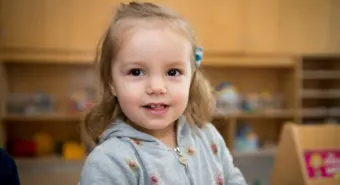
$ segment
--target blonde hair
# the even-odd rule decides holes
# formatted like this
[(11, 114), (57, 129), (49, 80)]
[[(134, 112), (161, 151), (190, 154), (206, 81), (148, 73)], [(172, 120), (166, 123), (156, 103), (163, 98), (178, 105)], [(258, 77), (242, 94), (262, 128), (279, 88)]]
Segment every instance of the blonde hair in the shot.
[(117, 10), (109, 27), (106, 32), (98, 50), (96, 61), (98, 63), (100, 79), (102, 87), (102, 95), (101, 100), (98, 105), (94, 106), (90, 112), (86, 115), (84, 125), (87, 132), (96, 143), (100, 135), (112, 121), (118, 118), (126, 119), (126, 118), (120, 107), (116, 97), (112, 93), (111, 89), (112, 77), (112, 69), (111, 71), (112, 62), (117, 54), (122, 43), (122, 33), (126, 33), (126, 27), (121, 26), (134, 19), (138, 20), (151, 19), (165, 23), (169, 23), (184, 33), (188, 38), (192, 44), (193, 51), (192, 58), (192, 67), (193, 73), (189, 96), (188, 104), (184, 113), (189, 123), (202, 125), (210, 121), (215, 106), (215, 102), (213, 96), (213, 90), (210, 84), (201, 71), (195, 64), (194, 50), (196, 46), (194, 36), (190, 27), (181, 17), (167, 8), (150, 3), (143, 3), (131, 2), (128, 4), (121, 4)]

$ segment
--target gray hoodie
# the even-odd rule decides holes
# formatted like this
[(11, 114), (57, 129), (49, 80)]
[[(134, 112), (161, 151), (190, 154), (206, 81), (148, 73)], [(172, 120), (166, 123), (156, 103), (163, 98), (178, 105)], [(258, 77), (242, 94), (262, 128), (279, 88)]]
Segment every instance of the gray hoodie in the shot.
[(139, 131), (120, 120), (110, 125), (107, 130), (103, 133), (99, 143), (94, 150), (90, 153), (85, 162), (80, 177), (80, 185), (246, 185), (243, 175), (233, 164), (232, 158), (228, 150), (222, 137), (213, 125), (209, 123), (200, 128), (186, 122), (184, 116), (177, 121), (177, 137), (178, 147), (174, 149), (167, 146), (154, 137)]

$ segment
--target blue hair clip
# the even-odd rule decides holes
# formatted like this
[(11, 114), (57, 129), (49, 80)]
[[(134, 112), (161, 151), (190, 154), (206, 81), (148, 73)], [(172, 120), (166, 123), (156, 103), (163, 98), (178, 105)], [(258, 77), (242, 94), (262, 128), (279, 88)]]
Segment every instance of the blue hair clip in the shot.
[(200, 47), (196, 47), (195, 50), (195, 54), (196, 66), (199, 67), (202, 61), (203, 53), (203, 48), (199, 46)]

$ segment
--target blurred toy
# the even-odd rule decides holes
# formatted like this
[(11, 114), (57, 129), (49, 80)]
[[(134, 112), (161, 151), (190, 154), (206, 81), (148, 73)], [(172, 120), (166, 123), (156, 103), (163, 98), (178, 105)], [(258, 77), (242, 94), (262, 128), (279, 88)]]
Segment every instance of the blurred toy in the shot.
[(82, 112), (88, 110), (93, 104), (95, 100), (95, 90), (91, 88), (86, 88), (82, 89), (79, 89), (74, 91), (70, 94), (68, 99), (69, 101), (69, 108), (70, 112)]
[(243, 111), (249, 112), (253, 112), (257, 111), (261, 109), (261, 103), (260, 98), (258, 94), (253, 93), (251, 94), (246, 95), (242, 102), (242, 107)]
[(79, 160), (84, 159), (86, 155), (86, 151), (85, 147), (81, 145), (76, 142), (67, 142), (63, 145), (62, 150), (63, 158), (70, 160)]
[(234, 87), (228, 82), (224, 82), (219, 85), (216, 88), (217, 95), (216, 96), (217, 101), (216, 103), (216, 107), (219, 112), (230, 113), (234, 113), (240, 111), (240, 98), (235, 87)]
[(49, 156), (53, 154), (55, 146), (55, 143), (51, 136), (47, 133), (41, 132), (37, 133), (36, 133), (33, 138), (34, 141), (36, 146), (36, 155), (39, 156)]
[(36, 144), (34, 141), (21, 139), (17, 138), (11, 138), (8, 142), (7, 147), (10, 154), (16, 157), (34, 157), (36, 154)]
[(13, 114), (28, 114), (30, 115), (35, 114), (48, 113), (53, 111), (54, 109), (54, 104), (52, 96), (49, 95), (44, 93), (27, 94), (21, 93), (15, 93), (9, 95), (7, 101), (7, 109), (8, 113)]
[(259, 147), (258, 138), (257, 134), (253, 131), (253, 129), (249, 124), (245, 123), (241, 123), (237, 125), (236, 135), (235, 146), (237, 151), (256, 151)]

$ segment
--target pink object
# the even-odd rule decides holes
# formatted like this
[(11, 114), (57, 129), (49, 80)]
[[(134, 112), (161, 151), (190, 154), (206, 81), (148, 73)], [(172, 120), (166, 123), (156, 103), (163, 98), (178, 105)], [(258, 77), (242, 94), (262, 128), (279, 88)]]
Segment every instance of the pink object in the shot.
[(188, 149), (188, 153), (191, 155), (194, 155), (195, 153), (195, 149), (193, 147), (189, 147)]
[(333, 178), (336, 174), (340, 174), (340, 149), (331, 149), (327, 150), (327, 149), (323, 150), (319, 149), (321, 150), (317, 150), (305, 151), (304, 154), (305, 164), (307, 176), (312, 179), (317, 178)]
[(222, 178), (220, 173), (219, 172), (216, 176), (216, 185), (223, 185), (224, 183), (224, 179)]
[(157, 185), (157, 184), (159, 181), (156, 175), (152, 175), (154, 176), (151, 176), (150, 180), (151, 178), (151, 185)]
[(218, 153), (217, 146), (216, 144), (212, 144), (211, 147), (212, 150), (214, 154), (217, 154)]

